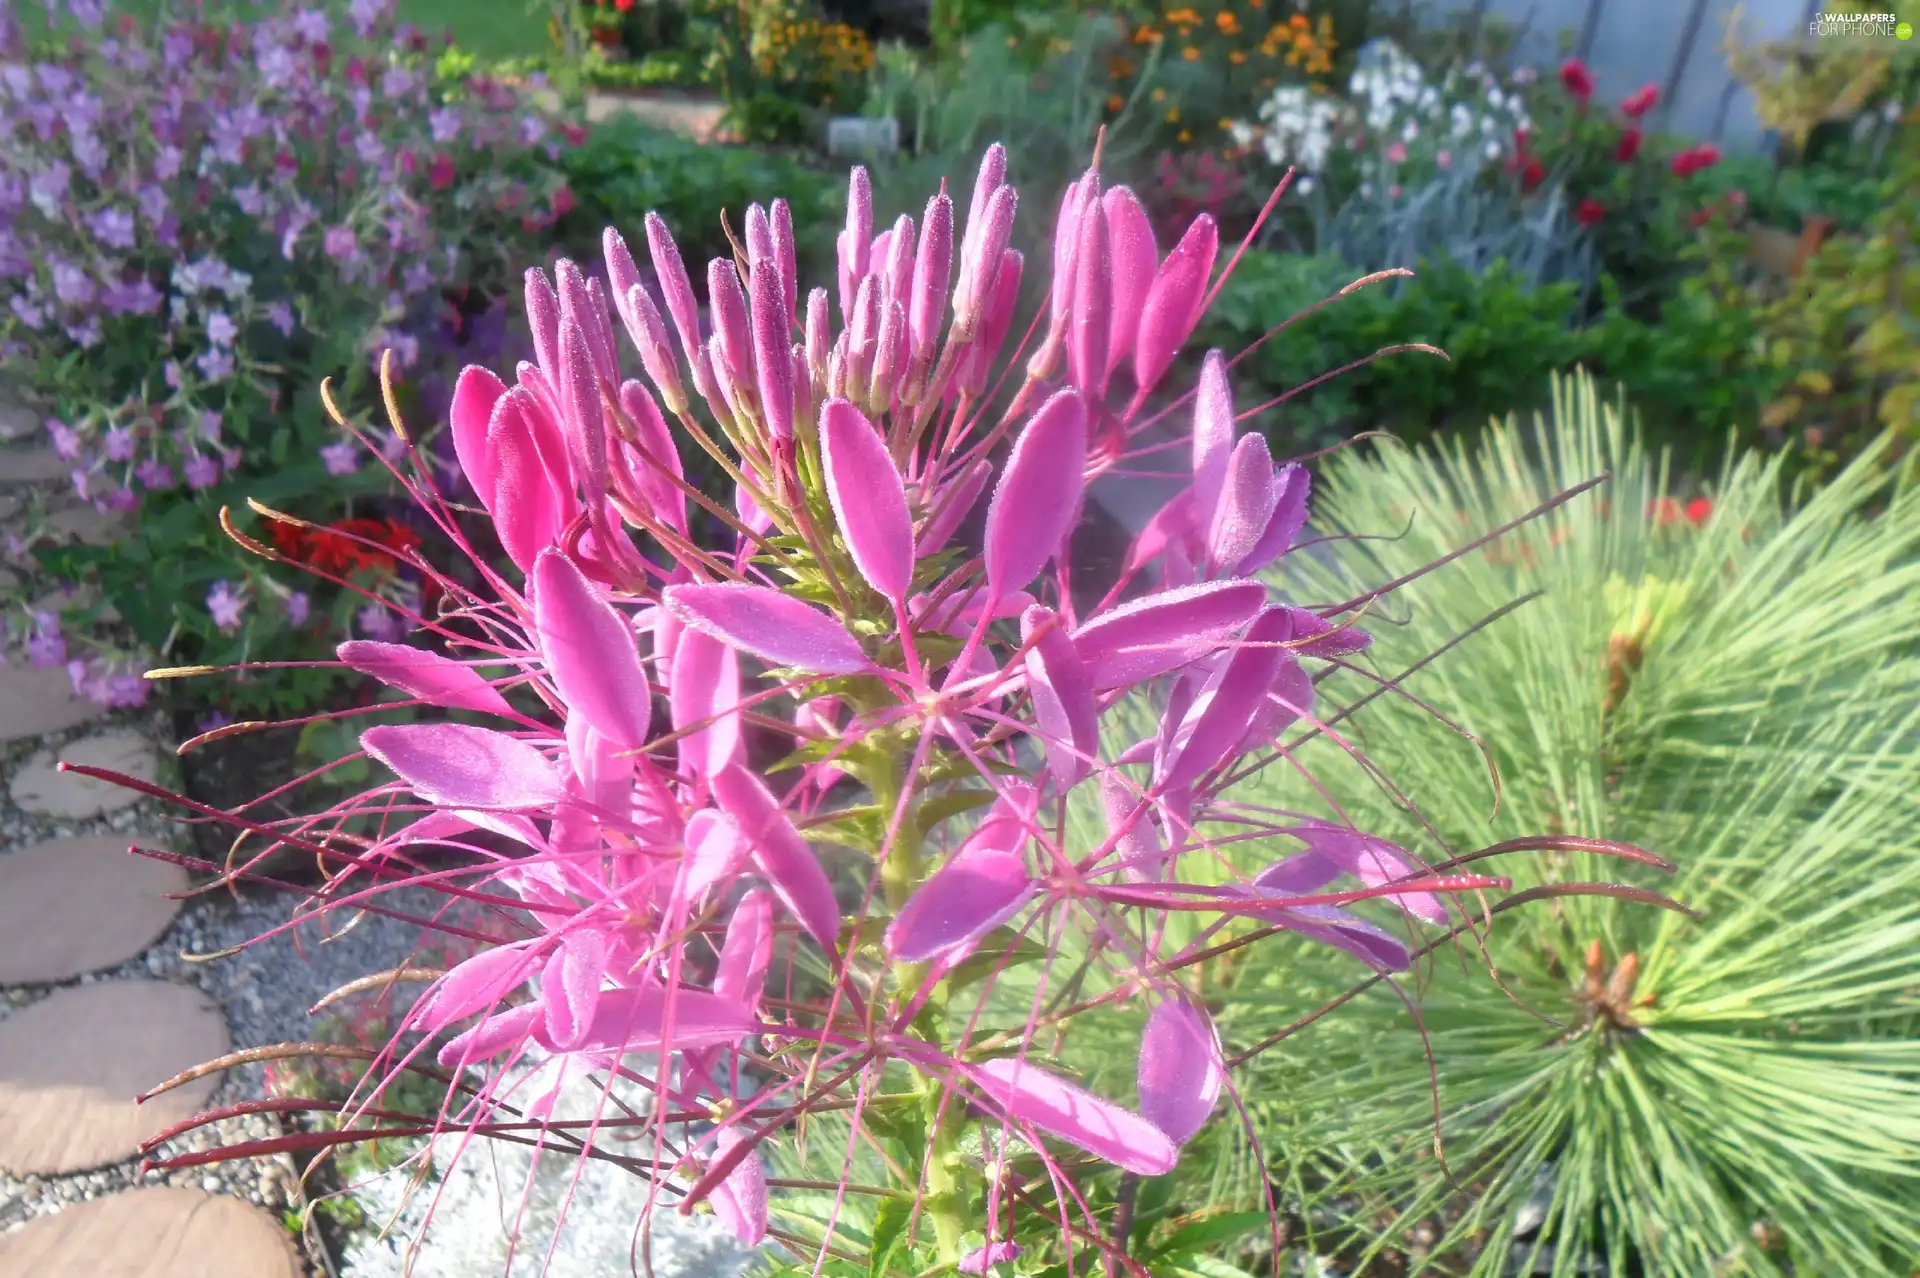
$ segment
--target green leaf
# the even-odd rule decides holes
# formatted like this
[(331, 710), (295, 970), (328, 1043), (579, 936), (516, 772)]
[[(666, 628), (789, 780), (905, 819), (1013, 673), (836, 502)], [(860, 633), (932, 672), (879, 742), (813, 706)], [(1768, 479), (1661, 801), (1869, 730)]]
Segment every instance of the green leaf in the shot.
[(1255, 1278), (1245, 1270), (1219, 1259), (1196, 1253), (1164, 1256), (1154, 1262), (1155, 1278), (1237, 1278)]
[(1154, 1249), (1154, 1254), (1172, 1255), (1216, 1248), (1246, 1238), (1267, 1238), (1270, 1234), (1273, 1220), (1266, 1211), (1236, 1211), (1216, 1214), (1187, 1224), (1176, 1230)]
[(905, 1231), (912, 1215), (912, 1204), (910, 1200), (899, 1198), (886, 1198), (878, 1206), (871, 1238), (871, 1253), (869, 1265), (869, 1278), (883, 1278), (905, 1238)]

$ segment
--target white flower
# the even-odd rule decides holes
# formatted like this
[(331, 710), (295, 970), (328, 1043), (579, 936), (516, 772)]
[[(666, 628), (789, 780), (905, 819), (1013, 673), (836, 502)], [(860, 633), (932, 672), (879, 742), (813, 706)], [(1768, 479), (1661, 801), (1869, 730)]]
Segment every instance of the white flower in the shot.
[(1490, 141), (1485, 144), (1483, 149), (1486, 160), (1493, 161), (1499, 159), (1501, 154), (1501, 146), (1496, 142)]
[(1315, 185), (1314, 178), (1309, 174), (1303, 174), (1294, 182), (1294, 189), (1303, 196), (1311, 194)]

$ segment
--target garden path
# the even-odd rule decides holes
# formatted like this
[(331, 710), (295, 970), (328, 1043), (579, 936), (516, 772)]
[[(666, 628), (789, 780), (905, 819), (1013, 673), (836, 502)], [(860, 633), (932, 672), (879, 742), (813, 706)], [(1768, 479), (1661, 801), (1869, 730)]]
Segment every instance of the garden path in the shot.
[[(185, 870), (127, 853), (132, 842), (165, 847), (168, 832), (151, 804), (134, 793), (56, 770), (58, 760), (83, 761), (156, 781), (164, 776), (164, 722), (143, 711), (111, 711), (75, 695), (64, 667), (37, 668), (16, 655), (0, 666), (0, 1025), (0, 1278), (296, 1278), (307, 1267), (277, 1215), (290, 1204), (291, 1167), (282, 1159), (143, 1175), (141, 1145), (213, 1100), (219, 1080), (209, 1077), (140, 1105), (134, 1097), (171, 1075), (229, 1050), (228, 1017), (178, 953), (206, 948), (175, 896), (190, 887)], [(36, 435), (32, 414), (10, 402), (0, 408), (0, 523), (9, 551), (0, 592), (34, 587), (32, 563), (13, 539), (39, 534), (106, 540), (117, 533), (115, 524), (72, 496), (63, 462), (51, 450), (23, 442)], [(157, 1156), (279, 1134), (278, 1120), (258, 1114), (160, 1146)]]

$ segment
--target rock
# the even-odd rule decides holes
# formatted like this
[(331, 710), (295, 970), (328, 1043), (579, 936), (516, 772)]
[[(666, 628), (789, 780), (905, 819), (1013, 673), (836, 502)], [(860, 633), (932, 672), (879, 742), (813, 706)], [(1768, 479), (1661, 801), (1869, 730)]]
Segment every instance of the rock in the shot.
[(19, 440), (26, 439), (42, 426), (41, 418), (26, 404), (9, 392), (0, 392), (0, 440)]
[(68, 480), (73, 465), (60, 457), (50, 446), (13, 448), (0, 451), (0, 484), (33, 484)]
[(180, 867), (129, 853), (126, 839), (95, 837), (48, 842), (16, 852), (0, 853), (0, 983), (21, 984), (61, 981), (83, 973), (112, 967), (134, 958), (158, 939), (178, 912), (180, 905), (165, 895), (187, 891), (191, 881)]
[[(133, 1156), (142, 1142), (200, 1111), (213, 1091), (218, 1079), (209, 1075), (137, 1105), (133, 1097), (186, 1069), (227, 1053), (228, 1031), (217, 1007), (199, 991), (164, 981), (118, 980), (65, 989), (0, 1021), (0, 1167), (14, 1174), (60, 1175), (121, 1162)], [(6, 1269), (4, 1244), (0, 1244), (0, 1276), (38, 1271)], [(63, 1272), (106, 1273), (106, 1268)]]
[(85, 738), (54, 751), (42, 751), (24, 764), (12, 780), (11, 795), (16, 805), (34, 815), (70, 819), (87, 819), (131, 805), (141, 797), (136, 791), (101, 780), (57, 769), (58, 762), (78, 763), (115, 771), (149, 782), (157, 781), (159, 762), (149, 742), (132, 731), (116, 731)]
[(103, 713), (103, 707), (73, 693), (71, 679), (63, 667), (36, 668), (17, 660), (0, 667), (0, 742), (30, 738), (79, 726)]
[(39, 1219), (0, 1240), (0, 1278), (297, 1278), (301, 1268), (286, 1230), (268, 1214), (231, 1198), (185, 1189), (146, 1187), (103, 1198)]
[(102, 512), (90, 504), (75, 503), (53, 512), (44, 521), (44, 530), (58, 538), (72, 538), (90, 546), (106, 546), (128, 534), (134, 528), (131, 514), (119, 512)]

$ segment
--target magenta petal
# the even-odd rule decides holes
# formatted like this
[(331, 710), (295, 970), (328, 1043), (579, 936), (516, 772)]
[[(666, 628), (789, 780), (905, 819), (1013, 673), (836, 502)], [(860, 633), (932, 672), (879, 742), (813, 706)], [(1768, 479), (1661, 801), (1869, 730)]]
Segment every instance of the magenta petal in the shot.
[(884, 934), (888, 955), (901, 962), (924, 962), (939, 958), (981, 937), (1017, 913), (1035, 894), (1036, 886), (1027, 873), (1024, 852), (1031, 835), (1027, 822), (1031, 807), (1031, 791), (1022, 786), (1020, 792), (999, 801), (987, 819), (962, 846), (906, 903)]
[(468, 1016), (490, 1009), (532, 977), (538, 962), (528, 953), (528, 943), (523, 942), (486, 949), (456, 965), (437, 981), (412, 1013), (408, 1028), (431, 1035)]
[(1401, 971), (1410, 967), (1411, 957), (1404, 943), (1391, 934), (1334, 906), (1299, 906), (1258, 912), (1258, 917), (1348, 952), (1378, 970)]
[(1137, 389), (1129, 412), (1136, 411), (1164, 375), (1196, 326), (1218, 249), (1218, 229), (1211, 215), (1200, 214), (1160, 267), (1147, 294), (1134, 345), (1134, 370)]
[(840, 912), (831, 884), (817, 859), (758, 776), (737, 765), (712, 778), (715, 801), (738, 824), (749, 843), (752, 857), (788, 908), (825, 951), (834, 953), (839, 930)]
[(628, 380), (619, 389), (619, 401), (622, 411), (635, 425), (634, 470), (635, 479), (654, 517), (676, 531), (685, 534), (687, 497), (683, 488), (676, 481), (684, 478), (683, 465), (670, 431), (653, 397), (639, 381)]
[(752, 1009), (757, 1009), (763, 994), (765, 978), (773, 954), (774, 932), (771, 900), (765, 892), (756, 888), (745, 893), (735, 907), (726, 930), (713, 983), (714, 994)]
[(679, 741), (679, 756), (684, 768), (697, 777), (710, 778), (731, 764), (741, 752), (740, 719), (735, 711), (739, 701), (738, 658), (733, 648), (701, 631), (690, 629), (678, 640), (671, 664), (670, 708), (674, 730), (687, 733)]
[(1016, 1059), (1002, 1058), (962, 1068), (968, 1079), (1011, 1118), (1029, 1124), (1125, 1170), (1154, 1177), (1171, 1171), (1178, 1159), (1178, 1148), (1164, 1132), (1147, 1120), (1035, 1066)]
[(788, 338), (792, 327), (791, 309), (786, 306), (778, 268), (770, 257), (754, 263), (749, 276), (751, 328), (758, 390), (767, 431), (775, 441), (792, 438), (795, 394)]
[(1034, 415), (1015, 444), (990, 505), (985, 533), (984, 558), (990, 594), (1000, 598), (1027, 585), (1055, 553), (1078, 518), (1084, 480), (1087, 439), (1085, 403), (1077, 392), (1067, 388), (1055, 394)]
[(1203, 1125), (1213, 1109), (1225, 1079), (1225, 1065), (1217, 1032), (1207, 1014), (1182, 1000), (1170, 1000), (1156, 1005), (1149, 1017), (1142, 1039), (1138, 1067), (1138, 1083), (1141, 1113), (1178, 1144), (1185, 1144)]
[(819, 427), (822, 461), (830, 501), (856, 567), (874, 589), (890, 599), (903, 599), (911, 584), (915, 556), (911, 522), (903, 482), (881, 435), (859, 409), (845, 399), (832, 399), (823, 406)]
[(1097, 406), (1105, 401), (1109, 367), (1107, 344), (1113, 316), (1112, 284), (1113, 262), (1107, 220), (1090, 195), (1079, 219), (1078, 242), (1074, 257), (1074, 280), (1067, 338), (1069, 382)]
[(943, 549), (975, 506), (992, 470), (991, 462), (983, 457), (941, 489), (932, 504), (932, 513), (922, 528), (918, 553), (930, 556)]
[(570, 717), (565, 729), (569, 757), (583, 797), (595, 810), (592, 815), (618, 821), (629, 820), (632, 810), (632, 787), (636, 761), (633, 756), (622, 754), (616, 744), (593, 729), (582, 715)]
[(554, 367), (557, 356), (559, 316), (559, 301), (552, 284), (541, 269), (533, 268), (524, 273), (524, 301), (537, 361), (542, 368), (550, 369)]
[(1017, 1259), (1023, 1254), (1024, 1249), (1020, 1244), (1010, 1241), (1002, 1241), (975, 1249), (963, 1255), (956, 1265), (956, 1273), (984, 1276), (992, 1266)]
[(499, 692), (473, 668), (431, 651), (403, 644), (351, 639), (337, 646), (339, 659), (353, 669), (434, 705), (505, 715), (513, 712)]
[(1112, 856), (1103, 861), (1103, 866), (1119, 866), (1124, 877), (1135, 882), (1156, 879), (1166, 859), (1165, 851), (1149, 813), (1143, 813), (1128, 827), (1126, 822), (1143, 801), (1133, 788), (1123, 783), (1115, 772), (1106, 772), (1100, 777), (1099, 790), (1109, 835), (1127, 829), (1116, 841)]
[(679, 916), (684, 909), (700, 899), (713, 888), (730, 880), (747, 859), (748, 851), (746, 840), (739, 827), (730, 817), (715, 809), (702, 809), (687, 820), (683, 841), (685, 848), (668, 911), (670, 925), (677, 926), (683, 921)]
[(738, 583), (692, 584), (670, 586), (663, 592), (663, 604), (687, 625), (779, 666), (825, 675), (846, 675), (864, 672), (871, 666), (856, 640), (833, 616), (770, 588)]
[[(754, 1247), (764, 1241), (768, 1226), (768, 1190), (764, 1162), (756, 1151), (746, 1155), (713, 1191), (710, 1201), (716, 1216), (743, 1246)], [(717, 1138), (715, 1161), (723, 1157), (743, 1139), (734, 1125), (720, 1128)]]
[(924, 216), (909, 298), (909, 328), (917, 360), (923, 363), (930, 360), (945, 315), (952, 268), (954, 216), (952, 202), (942, 190), (929, 201)]
[(1313, 716), (1316, 701), (1314, 684), (1311, 677), (1291, 653), (1286, 653), (1264, 704), (1254, 718), (1243, 747), (1249, 749), (1271, 746), (1280, 732), (1301, 718)]
[(476, 366), (467, 366), (459, 375), (451, 401), (449, 420), (456, 457), (469, 484), (484, 505), (492, 501), (494, 491), (492, 458), (488, 446), (488, 430), (495, 407), (507, 390), (503, 382), (489, 370)]
[(543, 1009), (539, 1004), (529, 1003), (515, 1006), (483, 1019), (471, 1029), (451, 1039), (437, 1054), (437, 1061), (444, 1069), (455, 1069), (484, 1060), (526, 1043), (543, 1017)]
[(754, 1015), (738, 1003), (707, 993), (679, 988), (671, 993), (657, 985), (605, 990), (598, 996), (591, 1021), (581, 1034), (576, 1051), (646, 1052), (675, 1051), (733, 1044), (753, 1033), (757, 1026)]
[(596, 731), (629, 750), (644, 745), (648, 737), (652, 694), (638, 653), (635, 633), (624, 617), (600, 595), (576, 565), (559, 550), (547, 550), (538, 557), (533, 575), (535, 628), (551, 678), (570, 710), (584, 716)]
[(710, 308), (714, 331), (714, 341), (735, 387), (742, 389), (756, 385), (756, 374), (747, 297), (742, 288), (735, 263), (730, 259), (716, 258), (709, 263), (707, 277)]
[(517, 388), (501, 397), (493, 416), (488, 443), (494, 466), (495, 491), (487, 507), (494, 514), (496, 534), (511, 560), (524, 572), (530, 571), (539, 553), (556, 543), (572, 513), (558, 474), (537, 444), (531, 419), (541, 411), (531, 395)]
[[(1370, 888), (1422, 875), (1425, 871), (1410, 854), (1389, 841), (1349, 828), (1314, 820), (1281, 831), (1298, 839), (1316, 856), (1339, 871), (1353, 876)], [(1441, 926), (1449, 923), (1450, 914), (1438, 895), (1427, 892), (1410, 892), (1390, 898), (1402, 909)], [(1289, 858), (1254, 879), (1254, 886), (1266, 890), (1274, 887), (1284, 868), (1299, 858)], [(1289, 885), (1279, 890), (1296, 891)]]
[(1288, 606), (1283, 609), (1290, 619), (1294, 653), (1326, 659), (1363, 650), (1371, 644), (1371, 637), (1364, 632), (1350, 627), (1340, 627), (1305, 609)]
[(593, 928), (583, 928), (569, 935), (547, 964), (542, 981), (542, 1002), (547, 1011), (545, 1027), (556, 1050), (570, 1051), (583, 1040), (594, 1016), (609, 961), (609, 944), (605, 934)]
[(543, 754), (530, 744), (496, 731), (460, 724), (383, 725), (367, 729), (361, 736), (362, 748), (398, 775), (417, 795), (431, 803), (460, 808), (509, 810), (542, 807), (561, 799), (563, 791), (559, 777)]
[(1197, 531), (1204, 535), (1212, 523), (1226, 480), (1229, 463), (1235, 444), (1235, 414), (1223, 353), (1213, 349), (1204, 359), (1195, 394), (1193, 445), (1192, 517), (1198, 525)]
[(1150, 594), (1101, 614), (1082, 625), (1073, 638), (1097, 690), (1128, 686), (1181, 667), (1213, 650), (1254, 617), (1266, 602), (1267, 589), (1256, 581), (1222, 581)]
[(1230, 572), (1248, 557), (1270, 524), (1278, 496), (1270, 454), (1264, 436), (1257, 432), (1250, 432), (1241, 438), (1228, 459), (1224, 481), (1208, 535), (1207, 563), (1212, 573)]
[(1156, 789), (1167, 790), (1183, 787), (1229, 756), (1243, 741), (1256, 714), (1260, 712), (1286, 652), (1273, 645), (1286, 640), (1292, 631), (1285, 613), (1275, 608), (1254, 621), (1245, 634), (1246, 646), (1236, 648), (1208, 682), (1182, 720), (1157, 771)]
[(1110, 189), (1102, 199), (1112, 259), (1112, 293), (1107, 362), (1109, 376), (1132, 351), (1142, 311), (1158, 265), (1158, 252), (1150, 220), (1138, 197), (1125, 186)]
[(1071, 789), (1087, 776), (1099, 754), (1098, 713), (1091, 684), (1068, 631), (1051, 610), (1037, 606), (1027, 609), (1022, 618), (1022, 642), (1032, 641), (1035, 634), (1045, 629), (1028, 650), (1025, 666), (1037, 722), (1043, 736), (1048, 766), (1062, 793)]
[(1248, 575), (1267, 565), (1288, 551), (1304, 525), (1308, 515), (1311, 481), (1309, 472), (1302, 465), (1290, 462), (1276, 469), (1273, 476), (1274, 508), (1266, 529), (1251, 551), (1233, 570), (1236, 575)]

